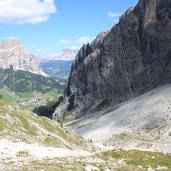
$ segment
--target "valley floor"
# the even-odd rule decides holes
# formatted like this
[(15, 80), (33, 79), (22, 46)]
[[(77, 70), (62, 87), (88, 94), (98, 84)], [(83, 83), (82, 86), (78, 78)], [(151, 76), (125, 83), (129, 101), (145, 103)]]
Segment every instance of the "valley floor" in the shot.
[(171, 156), (167, 154), (160, 153), (154, 152), (148, 152), (133, 150), (129, 151), (121, 150), (112, 150), (113, 147), (106, 147), (98, 144), (99, 149), (95, 152), (89, 152), (81, 150), (72, 150), (64, 148), (47, 147), (36, 144), (29, 144), (22, 142), (14, 142), (4, 139), (0, 139), (0, 171), (53, 171), (116, 171), (142, 171), (155, 171), (171, 170)]

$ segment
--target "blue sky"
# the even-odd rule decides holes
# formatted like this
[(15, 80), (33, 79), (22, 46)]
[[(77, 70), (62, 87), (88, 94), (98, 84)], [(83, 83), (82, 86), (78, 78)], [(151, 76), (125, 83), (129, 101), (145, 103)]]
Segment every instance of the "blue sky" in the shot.
[(125, 12), (128, 8), (136, 5), (139, 0), (55, 0), (57, 1), (51, 0), (0, 0), (0, 7), (1, 10), (0, 15), (0, 41), (7, 37), (15, 37), (19, 38), (30, 51), (35, 54), (39, 56), (43, 56), (49, 53), (55, 53), (60, 52), (63, 48), (70, 47), (75, 48), (73, 47), (79, 48), (84, 42), (91, 41), (99, 32), (108, 30), (110, 28), (116, 23), (120, 15)]

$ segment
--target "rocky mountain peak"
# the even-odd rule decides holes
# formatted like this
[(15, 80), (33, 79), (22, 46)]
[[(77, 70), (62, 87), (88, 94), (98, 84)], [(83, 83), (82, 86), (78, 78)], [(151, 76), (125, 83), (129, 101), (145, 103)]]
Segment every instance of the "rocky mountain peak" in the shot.
[(141, 23), (142, 21), (143, 27), (144, 28), (148, 27), (148, 26), (156, 21), (157, 4), (157, 0), (140, 0), (138, 4), (135, 9), (135, 13), (137, 13), (139, 17), (140, 21)]
[(163, 84), (171, 82), (171, 28), (171, 0), (140, 0), (136, 6), (128, 10), (120, 19), (119, 23), (115, 25), (112, 29), (105, 33), (94, 41), (91, 45), (85, 45), (81, 48), (72, 65), (72, 68), (67, 86), (65, 99), (62, 105), (56, 111), (55, 115), (53, 116), (59, 118), (61, 113), (68, 111), (80, 114), (92, 112), (103, 108), (110, 105), (116, 105), (129, 99), (135, 97)]
[(14, 37), (8, 37), (10, 38), (6, 38), (6, 39), (2, 41), (1, 45), (1, 49), (6, 49), (18, 47), (22, 47), (22, 44), (20, 40)]
[(92, 45), (95, 49), (99, 44), (101, 44), (103, 40), (108, 32), (101, 32), (101, 34), (100, 32), (92, 43)]
[(28, 71), (33, 72), (38, 74), (42, 74), (43, 73), (40, 67), (39, 66), (39, 59), (35, 56), (29, 53), (20, 40), (14, 37), (11, 37), (7, 38), (0, 43), (0, 66), (2, 69), (6, 69), (10, 67), (11, 66), (13, 66), (14, 69)]
[(11, 53), (15, 51), (20, 52), (22, 54), (28, 54), (27, 49), (25, 48), (20, 40), (14, 37), (9, 37), (5, 39), (1, 42), (0, 47), (1, 54), (2, 53), (12, 52)]

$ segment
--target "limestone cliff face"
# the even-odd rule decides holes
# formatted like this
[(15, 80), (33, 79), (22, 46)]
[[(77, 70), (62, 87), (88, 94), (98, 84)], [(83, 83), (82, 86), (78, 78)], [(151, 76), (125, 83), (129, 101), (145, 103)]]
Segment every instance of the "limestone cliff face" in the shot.
[(84, 45), (80, 50), (73, 63), (66, 91), (65, 99), (62, 105), (56, 111), (54, 115), (54, 119), (59, 118), (65, 111), (69, 111), (81, 114), (96, 111), (94, 110), (99, 110), (106, 105), (114, 105), (144, 93), (160, 85), (171, 82), (171, 0), (140, 0), (136, 7), (128, 10), (120, 19), (119, 23), (116, 25), (108, 32), (99, 34), (94, 42), (91, 44)]
[(33, 72), (39, 74), (41, 74), (42, 71), (39, 66), (39, 62), (38, 58), (28, 52), (24, 46), (22, 45), (21, 41), (17, 39), (12, 37), (13, 38), (8, 38), (4, 40), (0, 43), (0, 68), (1, 68), (5, 69), (10, 67), (11, 65), (15, 69), (27, 71)]

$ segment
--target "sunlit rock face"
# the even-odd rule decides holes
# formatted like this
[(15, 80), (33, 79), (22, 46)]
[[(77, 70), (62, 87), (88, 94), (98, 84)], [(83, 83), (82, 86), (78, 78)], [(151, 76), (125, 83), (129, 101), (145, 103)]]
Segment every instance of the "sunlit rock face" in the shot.
[(33, 55), (28, 52), (21, 42), (21, 41), (16, 38), (12, 37), (11, 37), (4, 40), (0, 43), (0, 67), (4, 69), (9, 68), (11, 65), (15, 69), (27, 71), (33, 72), (39, 74), (42, 72), (39, 66), (39, 59)]

